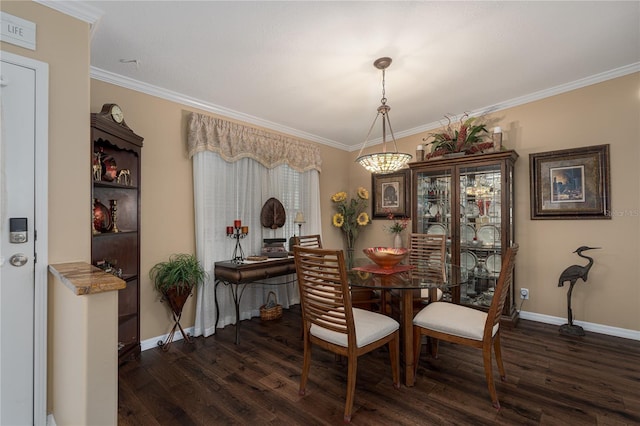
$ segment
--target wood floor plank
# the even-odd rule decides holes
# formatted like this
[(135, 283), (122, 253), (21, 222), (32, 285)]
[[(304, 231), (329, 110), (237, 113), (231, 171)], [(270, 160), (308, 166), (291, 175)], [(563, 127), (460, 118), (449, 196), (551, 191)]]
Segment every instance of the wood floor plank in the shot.
[[(381, 348), (359, 358), (352, 423), (358, 425), (621, 425), (640, 425), (640, 342), (592, 333), (578, 339), (559, 335), (557, 326), (521, 320), (516, 328), (502, 331), (502, 345), (507, 381), (501, 382), (495, 367), (496, 387), (502, 408), (498, 411), (492, 407), (485, 380), (480, 350), (442, 342), (438, 360), (428, 356), (424, 348), (419, 361), (416, 385), (393, 389), (388, 350)], [(299, 305), (286, 310), (280, 320), (262, 322), (259, 318), (242, 321), (240, 331), (240, 345), (235, 345), (235, 326), (227, 326), (208, 338), (196, 337), (194, 344), (177, 341), (165, 352), (158, 348), (143, 351), (140, 360), (132, 360), (120, 367), (118, 421), (120, 425), (232, 425), (238, 424), (277, 425), (342, 425), (346, 380), (346, 363), (329, 352), (314, 347), (306, 396), (298, 396), (302, 356)]]

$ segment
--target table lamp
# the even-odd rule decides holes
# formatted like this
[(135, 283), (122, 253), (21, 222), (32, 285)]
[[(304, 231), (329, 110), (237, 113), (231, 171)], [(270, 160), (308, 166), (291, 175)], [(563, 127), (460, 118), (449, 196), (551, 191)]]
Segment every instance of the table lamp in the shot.
[(301, 234), (301, 227), (303, 223), (307, 223), (306, 222), (304, 218), (303, 212), (297, 212), (296, 217), (295, 215), (294, 223), (298, 224), (299, 232), (298, 230), (298, 235), (300, 238)]
[[(301, 228), (302, 224), (306, 222), (304, 218), (304, 216), (303, 212), (297, 212), (293, 222), (298, 225), (298, 237), (302, 236), (301, 235)], [(295, 243), (295, 230), (294, 232), (294, 236), (289, 239), (289, 251), (293, 251), (293, 247)]]

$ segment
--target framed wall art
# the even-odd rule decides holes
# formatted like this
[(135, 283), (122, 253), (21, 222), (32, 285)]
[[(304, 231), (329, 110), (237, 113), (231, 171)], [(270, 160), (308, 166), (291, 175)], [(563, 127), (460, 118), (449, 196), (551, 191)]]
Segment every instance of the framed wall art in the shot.
[(408, 218), (410, 213), (410, 195), (409, 190), (410, 170), (404, 170), (399, 172), (387, 174), (372, 174), (372, 216), (374, 219), (387, 218), (389, 214), (393, 214), (396, 218)]
[(531, 219), (610, 219), (610, 167), (609, 144), (531, 154), (529, 156), (530, 180)]

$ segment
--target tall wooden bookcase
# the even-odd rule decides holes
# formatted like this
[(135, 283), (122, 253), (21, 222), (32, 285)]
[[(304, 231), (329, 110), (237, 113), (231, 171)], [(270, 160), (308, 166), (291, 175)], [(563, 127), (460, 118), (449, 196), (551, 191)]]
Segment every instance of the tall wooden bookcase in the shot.
[(91, 132), (92, 156), (91, 160), (92, 182), (92, 232), (91, 259), (93, 264), (119, 276), (126, 282), (126, 288), (119, 291), (118, 300), (118, 355), (120, 363), (140, 355), (140, 206), (142, 137), (134, 133), (126, 124), (121, 109), (115, 104), (105, 104), (100, 112), (91, 114)]

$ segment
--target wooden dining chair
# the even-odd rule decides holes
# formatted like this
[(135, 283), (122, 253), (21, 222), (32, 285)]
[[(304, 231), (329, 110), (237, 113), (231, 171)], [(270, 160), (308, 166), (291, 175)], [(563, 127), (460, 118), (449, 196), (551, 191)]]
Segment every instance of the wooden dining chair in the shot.
[(294, 246), (294, 254), (301, 300), (304, 340), (303, 364), (299, 394), (305, 395), (311, 360), (311, 348), (315, 345), (347, 358), (347, 383), (344, 422), (350, 422), (354, 399), (358, 356), (388, 344), (394, 388), (399, 389), (399, 323), (388, 316), (362, 309), (352, 307), (343, 250), (316, 249)]
[[(437, 234), (411, 233), (409, 241), (409, 264), (413, 266), (412, 275), (433, 283), (444, 283), (446, 280), (446, 235)], [(421, 290), (420, 298), (425, 299), (429, 299), (429, 293), (427, 289)]]
[[(355, 307), (371, 310), (377, 310), (379, 307), (381, 299), (379, 294), (370, 289), (362, 288), (352, 288), (352, 305)], [(321, 240), (321, 236), (316, 234), (317, 235), (311, 235), (294, 237), (294, 246), (297, 245), (306, 248), (323, 248)]]
[[(408, 264), (412, 266), (411, 275), (414, 277), (419, 277), (425, 281), (434, 284), (441, 284), (446, 282), (446, 236), (438, 234), (411, 233), (409, 237), (409, 245)], [(413, 290), (413, 313), (415, 314), (427, 304), (430, 300), (430, 289)], [(394, 313), (399, 309), (400, 294), (396, 291), (391, 291), (390, 304), (392, 314), (398, 315)], [(438, 288), (435, 292), (437, 293), (436, 301), (442, 297), (442, 291)]]
[(310, 235), (294, 237), (294, 245), (298, 245), (302, 247), (311, 248), (322, 248), (321, 236), (318, 234)]
[(414, 357), (416, 371), (419, 359), (421, 337), (426, 334), (433, 342), (432, 354), (437, 358), (437, 341), (442, 340), (478, 348), (482, 350), (484, 369), (489, 392), (493, 405), (496, 409), (500, 408), (493, 377), (492, 366), (492, 346), (494, 351), (501, 379), (504, 381), (506, 377), (502, 359), (500, 343), (500, 319), (506, 299), (512, 285), (513, 274), (518, 245), (514, 244), (506, 250), (506, 254), (503, 260), (499, 277), (496, 285), (492, 302), (487, 312), (456, 304), (444, 302), (438, 302), (430, 303), (415, 316), (413, 322), (414, 338)]

